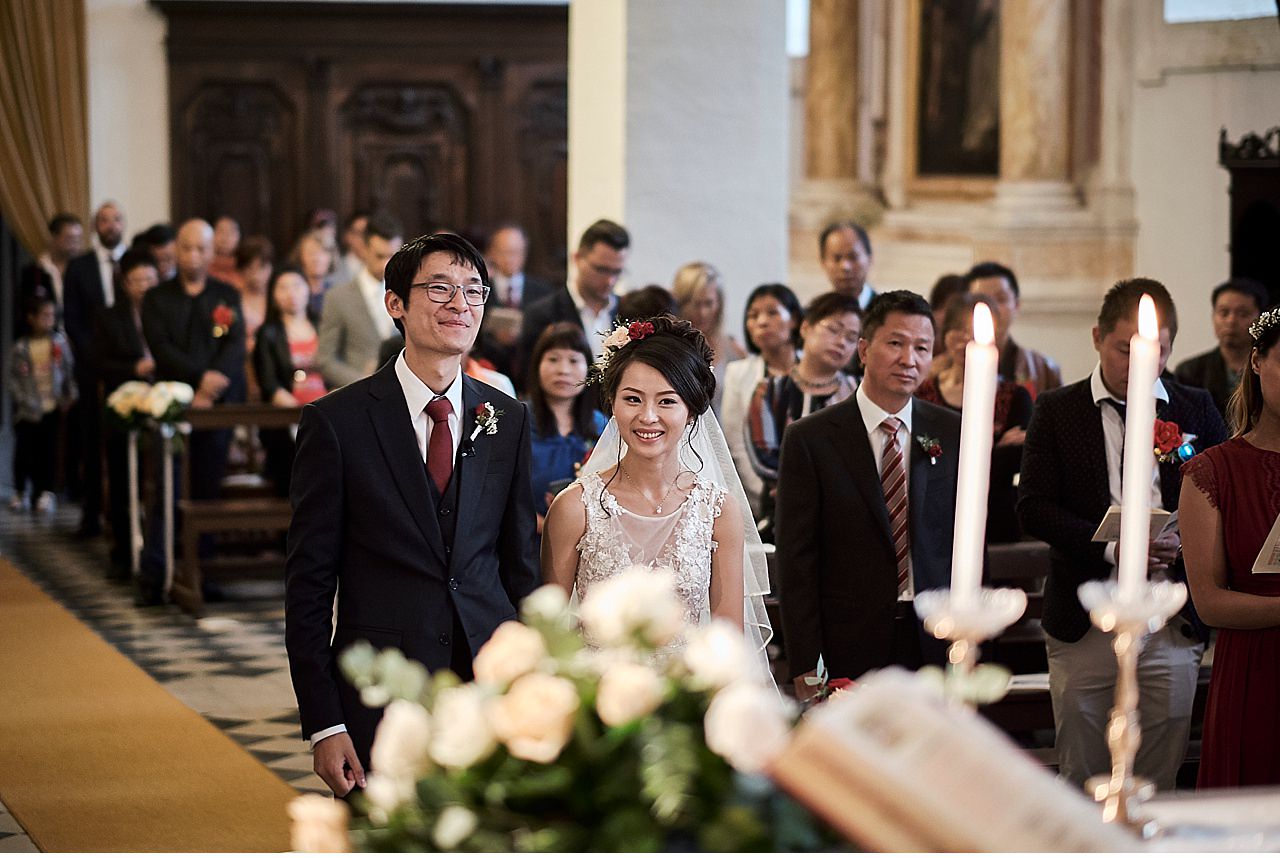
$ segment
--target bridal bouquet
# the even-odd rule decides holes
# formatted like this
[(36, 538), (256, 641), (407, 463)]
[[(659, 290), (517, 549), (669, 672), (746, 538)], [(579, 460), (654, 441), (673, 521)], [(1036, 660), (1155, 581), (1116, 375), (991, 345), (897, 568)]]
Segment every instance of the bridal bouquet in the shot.
[(162, 381), (151, 384), (141, 381), (128, 381), (121, 385), (108, 396), (106, 403), (109, 414), (126, 430), (142, 428), (149, 420), (171, 425), (181, 419), (194, 397), (194, 390), (189, 384), (173, 381)]
[[(372, 772), (351, 824), (350, 843), (363, 851), (479, 851), (809, 850), (832, 842), (829, 832), (761, 775), (762, 767), (785, 746), (795, 716), (790, 705), (752, 673), (758, 670), (738, 628), (722, 622), (687, 630), (671, 573), (636, 567), (594, 587), (580, 608), (581, 632), (560, 588), (545, 586), (523, 602), (521, 621), (504, 623), (474, 658), (475, 682), (464, 684), (447, 671), (431, 675), (397, 651), (352, 646), (339, 660), (369, 706), (387, 706), (372, 749)], [(313, 796), (295, 802), (295, 848), (338, 841), (333, 808), (307, 807), (323, 800)]]

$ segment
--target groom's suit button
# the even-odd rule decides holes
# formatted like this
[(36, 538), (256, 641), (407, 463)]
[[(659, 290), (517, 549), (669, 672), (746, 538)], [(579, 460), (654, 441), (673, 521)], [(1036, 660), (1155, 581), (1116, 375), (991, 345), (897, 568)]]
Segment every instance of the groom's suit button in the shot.
[(439, 637), (439, 643), (443, 646), (448, 646), (450, 643), (450, 636), (446, 633), (442, 633)]
[(448, 581), (448, 586), (453, 590), (459, 590), (459, 582), (454, 578), (450, 578)]
[(439, 514), (442, 516), (449, 516), (453, 510), (447, 507), (443, 507), (439, 509)]

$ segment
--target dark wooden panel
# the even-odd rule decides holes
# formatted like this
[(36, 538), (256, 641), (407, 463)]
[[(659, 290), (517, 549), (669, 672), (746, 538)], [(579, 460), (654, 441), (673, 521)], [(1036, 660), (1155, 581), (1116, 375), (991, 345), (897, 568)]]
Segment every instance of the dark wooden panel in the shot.
[(284, 252), (292, 245), (310, 208), (335, 208), (341, 216), (356, 208), (387, 207), (401, 219), (409, 236), (440, 226), (478, 234), (509, 218), (522, 223), (530, 233), (530, 271), (556, 279), (564, 277), (567, 211), (567, 8), (540, 6), (259, 2), (252, 3), (151, 0), (169, 19), (168, 47), (172, 121), (171, 156), (174, 216), (231, 214), (241, 219), (246, 232), (266, 232)]

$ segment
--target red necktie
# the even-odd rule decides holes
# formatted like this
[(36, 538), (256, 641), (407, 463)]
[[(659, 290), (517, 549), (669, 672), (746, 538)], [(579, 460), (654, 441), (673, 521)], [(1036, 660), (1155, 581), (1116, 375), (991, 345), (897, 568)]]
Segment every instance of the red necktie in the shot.
[(881, 422), (880, 427), (888, 436), (882, 452), (882, 469), (881, 478), (884, 497), (889, 516), (897, 564), (897, 582), (899, 595), (906, 590), (908, 580), (910, 543), (908, 523), (907, 486), (902, 450), (898, 440), (898, 428), (901, 422), (893, 416)]
[(453, 464), (453, 450), (452, 439), (447, 419), (452, 413), (452, 406), (448, 399), (442, 396), (430, 401), (425, 408), (426, 414), (433, 424), (429, 438), (426, 463), (428, 472), (439, 492), (443, 494), (450, 480)]

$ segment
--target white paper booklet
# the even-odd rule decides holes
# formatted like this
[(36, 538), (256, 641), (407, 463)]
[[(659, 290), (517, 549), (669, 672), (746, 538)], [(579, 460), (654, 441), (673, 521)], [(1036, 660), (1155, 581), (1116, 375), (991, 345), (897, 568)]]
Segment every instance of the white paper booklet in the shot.
[(1280, 574), (1280, 518), (1277, 518), (1267, 536), (1252, 567), (1252, 571), (1257, 574)]
[[(1120, 505), (1111, 505), (1092, 538), (1092, 542), (1114, 542), (1119, 540), (1121, 529), (1122, 511)], [(1177, 526), (1177, 515), (1176, 511), (1172, 513), (1159, 508), (1153, 508), (1151, 512), (1150, 531), (1150, 537), (1153, 541), (1166, 530)]]
[(980, 716), (944, 701), (933, 687), (905, 670), (890, 668), (866, 676), (853, 690), (840, 694), (813, 710), (794, 732), (792, 744), (770, 768), (777, 783), (863, 848), (876, 851), (1038, 852), (1135, 851), (1143, 847), (1130, 831), (1102, 823), (1100, 809), (1078, 790), (1062, 783)]

